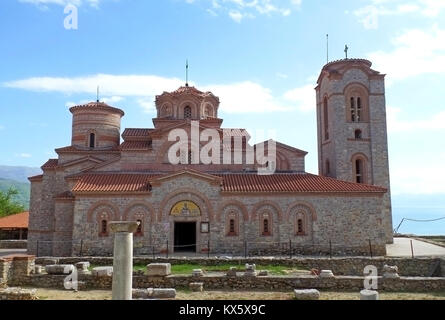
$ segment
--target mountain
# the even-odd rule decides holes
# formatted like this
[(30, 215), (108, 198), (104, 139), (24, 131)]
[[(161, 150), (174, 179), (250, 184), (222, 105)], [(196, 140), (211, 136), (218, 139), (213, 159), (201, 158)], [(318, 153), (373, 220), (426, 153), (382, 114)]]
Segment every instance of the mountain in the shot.
[(11, 180), (5, 179), (0, 178), (0, 191), (6, 192), (6, 191), (12, 187), (12, 188), (16, 189), (19, 193), (19, 194), (13, 197), (13, 199), (24, 206), (27, 211), (29, 209), (30, 191), (30, 184), (28, 183)]
[(41, 173), (41, 168), (28, 167), (6, 166), (0, 166), (0, 191), (6, 191), (12, 187), (18, 190), (19, 194), (14, 196), (14, 200), (18, 202), (24, 206), (27, 211), (29, 207), (30, 193), (30, 184), (27, 178), (31, 176), (37, 175)]
[(42, 172), (40, 168), (33, 167), (3, 166), (0, 165), (0, 177), (1, 179), (12, 180), (20, 182), (30, 183), (29, 182), (27, 178), (31, 176), (34, 176), (40, 174)]

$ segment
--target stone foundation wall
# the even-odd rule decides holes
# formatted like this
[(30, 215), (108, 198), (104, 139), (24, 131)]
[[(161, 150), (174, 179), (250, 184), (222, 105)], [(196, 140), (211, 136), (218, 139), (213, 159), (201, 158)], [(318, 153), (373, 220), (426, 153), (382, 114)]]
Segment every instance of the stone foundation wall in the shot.
[[(146, 265), (150, 263), (161, 263), (182, 264), (217, 265), (228, 263), (243, 266), (247, 263), (253, 263), (257, 265), (280, 265), (292, 267), (297, 266), (309, 270), (313, 268), (320, 269), (329, 269), (333, 271), (335, 275), (362, 276), (365, 266), (370, 265), (376, 266), (380, 275), (383, 275), (383, 267), (385, 264), (398, 266), (400, 276), (415, 277), (428, 277), (432, 275), (439, 262), (440, 264), (435, 276), (445, 276), (445, 259), (431, 258), (385, 258), (381, 257), (371, 258), (356, 257), (328, 258), (295, 258), (291, 259), (277, 258), (245, 258), (229, 259), (207, 258), (162, 258), (134, 257), (134, 265)], [(58, 258), (60, 264), (73, 264), (84, 261), (89, 261), (92, 265), (101, 266), (108, 266), (113, 265), (113, 259), (110, 257), (74, 257), (70, 258)], [(36, 259), (36, 264), (44, 264), (46, 258), (41, 257)]]
[[(364, 278), (351, 276), (338, 276), (334, 278), (319, 278), (315, 276), (304, 276), (292, 277), (284, 276), (248, 277), (207, 276), (199, 277), (173, 275), (165, 277), (133, 276), (133, 288), (188, 288), (190, 283), (195, 282), (203, 282), (205, 289), (215, 289), (262, 290), (283, 290), (304, 289), (311, 288), (325, 290), (346, 291), (351, 290), (358, 291), (364, 288)], [(385, 279), (378, 277), (378, 290), (393, 292), (435, 292), (445, 290), (445, 278), (415, 277), (402, 277), (399, 279)], [(45, 288), (63, 289), (66, 276), (62, 275), (32, 275), (23, 280), (22, 285)], [(89, 275), (79, 275), (80, 286), (80, 290), (92, 289), (99, 290), (111, 290), (112, 284), (112, 276), (106, 276), (100, 277)]]
[(27, 247), (27, 240), (0, 240), (0, 249), (26, 249)]

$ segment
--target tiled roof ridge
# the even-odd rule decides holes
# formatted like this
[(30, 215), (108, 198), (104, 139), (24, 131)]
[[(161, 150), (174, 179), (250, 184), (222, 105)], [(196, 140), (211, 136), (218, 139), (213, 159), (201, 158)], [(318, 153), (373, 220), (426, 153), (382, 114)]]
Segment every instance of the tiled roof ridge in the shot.
[(323, 69), (332, 65), (335, 64), (342, 62), (363, 62), (369, 65), (370, 68), (372, 66), (372, 62), (366, 59), (360, 58), (347, 58), (345, 59), (340, 59), (328, 62), (328, 63), (323, 66)]
[(118, 113), (124, 116), (124, 111), (118, 108), (110, 106), (104, 102), (93, 101), (88, 103), (73, 106), (69, 109), (71, 113), (72, 113), (77, 110), (81, 109), (90, 108), (94, 108), (106, 110)]

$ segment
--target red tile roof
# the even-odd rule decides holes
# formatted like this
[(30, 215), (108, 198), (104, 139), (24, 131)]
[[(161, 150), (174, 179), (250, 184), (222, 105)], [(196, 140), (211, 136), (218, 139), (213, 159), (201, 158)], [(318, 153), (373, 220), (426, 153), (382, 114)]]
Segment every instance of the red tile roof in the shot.
[(151, 131), (155, 130), (154, 129), (142, 128), (126, 128), (122, 134), (122, 136), (124, 139), (134, 137), (148, 137)]
[(278, 173), (271, 175), (259, 175), (255, 173), (253, 174), (226, 174), (220, 175), (223, 179), (223, 191), (230, 192), (285, 192), (308, 193), (347, 193), (351, 192), (362, 193), (383, 193), (387, 191), (386, 189), (370, 185), (360, 184), (342, 181), (331, 178), (305, 173)]
[[(255, 192), (284, 193), (288, 192), (295, 193), (385, 193), (387, 189), (370, 185), (360, 184), (342, 181), (331, 178), (314, 175), (306, 173), (277, 173), (273, 175), (259, 175), (255, 173), (244, 173), (232, 174), (229, 173), (225, 174), (214, 174), (214, 176), (223, 178), (222, 187), (222, 192)], [(89, 174), (81, 176), (75, 186), (72, 192), (146, 192), (150, 190), (150, 182), (163, 174), (146, 174), (142, 173), (134, 174), (117, 174)]]
[(147, 141), (126, 141), (122, 143), (120, 147), (121, 150), (147, 150), (151, 149), (152, 145), (151, 142)]
[(50, 159), (40, 168), (43, 169), (50, 169), (54, 168), (58, 166), (58, 159)]
[(78, 110), (87, 109), (97, 110), (98, 109), (120, 114), (122, 116), (124, 116), (124, 112), (120, 109), (111, 106), (103, 102), (89, 102), (89, 103), (81, 105), (74, 106), (69, 109), (72, 113)]
[(0, 228), (28, 228), (29, 216), (29, 212), (23, 212), (21, 213), (12, 215), (0, 218)]
[(69, 146), (65, 147), (59, 148), (55, 150), (58, 153), (69, 153), (67, 152), (78, 153), (82, 152), (91, 153), (96, 152), (96, 153), (100, 152), (101, 153), (106, 153), (113, 152), (111, 153), (119, 152), (119, 148), (118, 147), (114, 147), (105, 149), (93, 148), (95, 149), (85, 148), (81, 148), (74, 146)]
[(146, 192), (150, 191), (150, 180), (158, 175), (146, 174), (87, 174), (80, 177), (72, 190), (74, 193), (91, 192)]

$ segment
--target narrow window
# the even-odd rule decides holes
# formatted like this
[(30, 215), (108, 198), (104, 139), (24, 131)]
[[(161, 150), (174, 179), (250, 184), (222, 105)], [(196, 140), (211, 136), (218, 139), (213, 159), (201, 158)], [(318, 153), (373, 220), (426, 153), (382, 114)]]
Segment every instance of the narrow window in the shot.
[(358, 183), (362, 183), (364, 182), (363, 171), (363, 160), (359, 159), (355, 160), (355, 171), (356, 182)]
[(106, 235), (107, 233), (107, 222), (106, 220), (102, 220), (101, 223), (101, 235)]
[(190, 106), (186, 106), (184, 109), (184, 119), (191, 119), (192, 115), (191, 111), (191, 107)]
[(303, 221), (302, 219), (298, 219), (297, 224), (297, 230), (298, 234), (303, 234), (304, 232), (303, 225)]
[(270, 234), (269, 223), (269, 219), (264, 219), (263, 222), (263, 235), (268, 235)]
[(355, 102), (354, 97), (351, 97), (350, 102), (351, 121), (354, 122), (356, 121), (356, 115), (355, 106)]
[(356, 129), (358, 130), (355, 130), (355, 139), (362, 139), (362, 131), (360, 129)]
[(330, 161), (328, 160), (326, 160), (325, 168), (325, 172), (327, 176), (330, 175)]
[(188, 153), (188, 164), (192, 164), (192, 153), (190, 150)]
[(89, 146), (90, 148), (94, 148), (95, 146), (95, 133), (90, 133), (89, 140)]
[(136, 233), (137, 234), (141, 235), (142, 233), (142, 219), (141, 221), (140, 219), (136, 221), (139, 223), (138, 226)]
[(324, 113), (324, 126), (325, 140), (329, 140), (329, 124), (328, 105), (328, 101), (326, 97), (324, 99), (323, 111)]
[(360, 122), (362, 119), (362, 110), (361, 99), (359, 96), (357, 99), (357, 120), (355, 121)]
[(235, 233), (235, 221), (234, 219), (230, 219), (229, 226), (229, 234), (230, 234), (234, 235)]

